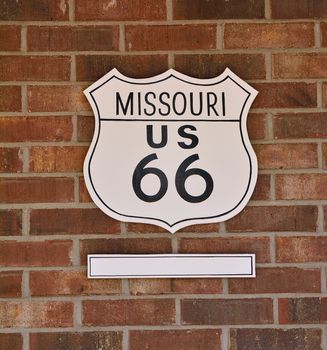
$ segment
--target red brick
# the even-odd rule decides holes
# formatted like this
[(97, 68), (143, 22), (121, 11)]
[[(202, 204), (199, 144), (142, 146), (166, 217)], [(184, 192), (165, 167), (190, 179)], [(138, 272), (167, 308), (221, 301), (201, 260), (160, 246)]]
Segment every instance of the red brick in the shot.
[(52, 349), (61, 350), (89, 350), (93, 349), (112, 350), (122, 350), (122, 332), (112, 331), (98, 332), (73, 332), (69, 333), (65, 332), (55, 333), (30, 333), (30, 350), (37, 350)]
[(52, 177), (48, 178), (44, 177), (39, 178), (37, 177), (31, 177), (27, 178), (4, 178), (0, 179), (0, 203), (34, 203), (38, 202), (42, 203), (57, 202), (72, 202), (74, 199), (74, 182), (72, 178), (57, 177)]
[(152, 350), (197, 350), (201, 349), (212, 350), (221, 350), (220, 343), (221, 330), (205, 330), (170, 330), (130, 331), (129, 342), (130, 350), (145, 350), (143, 349)]
[(138, 78), (144, 78), (154, 76), (164, 72), (168, 69), (168, 59), (167, 55), (135, 55), (137, 56), (125, 55), (78, 55), (76, 58), (76, 73), (78, 81), (95, 81), (114, 68), (118, 69), (123, 74), (129, 77)]
[(229, 279), (229, 293), (236, 294), (250, 294), (273, 293), (317, 293), (321, 292), (321, 278), (319, 269), (282, 268), (258, 268), (256, 271), (256, 278), (252, 279)]
[(22, 150), (19, 148), (8, 148), (0, 147), (0, 173), (17, 173), (22, 172), (23, 168), (22, 154)]
[(165, 50), (188, 50), (211, 49), (216, 49), (216, 25), (212, 24), (198, 24), (196, 25), (153, 25), (149, 26), (145, 25), (130, 25), (125, 27), (125, 45), (128, 51), (142, 51)]
[(89, 239), (81, 240), (80, 245), (80, 250), (81, 260), (82, 264), (86, 264), (86, 260), (87, 254), (158, 254), (171, 253), (172, 251), (170, 238), (128, 238), (126, 239), (121, 238), (117, 239)]
[(249, 0), (234, 0), (230, 1), (218, 0), (209, 0), (205, 1), (197, 0), (190, 1), (186, 0), (173, 0), (173, 15), (174, 19), (184, 19), (188, 20), (195, 19), (243, 19), (264, 18), (264, 1), (262, 0), (253, 1)]
[(53, 146), (42, 147), (41, 145), (37, 147), (31, 147), (30, 150), (29, 168), (30, 172), (46, 173), (55, 172), (83, 172), (83, 164), (88, 148), (89, 147), (73, 146), (65, 146), (61, 147)]
[(93, 116), (78, 116), (77, 123), (77, 141), (82, 141), (80, 142), (87, 141), (91, 141), (94, 133), (94, 125), (95, 121)]
[(256, 350), (269, 349), (273, 350), (282, 349), (291, 349), (314, 350), (312, 349), (322, 350), (321, 346), (322, 332), (320, 329), (306, 329), (301, 328), (297, 329), (232, 329), (230, 332), (230, 350)]
[(168, 232), (167, 230), (161, 227), (155, 225), (139, 223), (127, 223), (127, 232), (130, 233), (164, 233)]
[(258, 177), (256, 185), (253, 193), (251, 199), (254, 200), (269, 200), (270, 198), (270, 175), (261, 175), (261, 173)]
[[(22, 293), (21, 289), (22, 281), (22, 274), (21, 272), (13, 271), (6, 271), (4, 272), (0, 272), (0, 298), (12, 298), (21, 297)], [(1, 339), (0, 341), (0, 350), (1, 348)]]
[(276, 199), (303, 199), (322, 200), (326, 199), (327, 195), (327, 174), (289, 174), (285, 175), (276, 175)]
[(1, 327), (6, 328), (32, 328), (65, 327), (73, 327), (73, 303), (64, 301), (41, 301), (35, 302), (29, 301), (31, 302), (0, 302), (0, 311)]
[(327, 298), (321, 297), (310, 297), (306, 298), (301, 298), (279, 299), (279, 320), (280, 324), (308, 324), (323, 323), (327, 323)]
[(229, 254), (238, 253), (255, 253), (257, 262), (270, 262), (269, 243), (269, 237), (231, 237), (225, 238), (219, 237), (221, 238), (181, 238), (179, 245), (179, 253), (225, 253)]
[(318, 165), (317, 144), (310, 143), (306, 144), (271, 144), (255, 145), (254, 149), (258, 159), (259, 169), (286, 169), (309, 168), (316, 168)]
[(117, 51), (119, 48), (119, 26), (29, 26), (27, 34), (27, 43), (29, 51), (108, 51), (113, 50)]
[(318, 211), (316, 206), (296, 206), (248, 206), (239, 214), (226, 222), (226, 230), (229, 232), (258, 232), (273, 231), (301, 231), (305, 232), (309, 231), (314, 232), (316, 230)]
[(19, 117), (0, 117), (0, 142), (24, 142), (28, 141), (33, 142), (70, 141), (72, 137), (73, 127), (71, 117), (65, 116), (41, 116), (43, 117), (27, 116)]
[(245, 79), (264, 79), (266, 75), (265, 68), (265, 62), (263, 54), (184, 54), (182, 55), (175, 55), (175, 68), (179, 71), (190, 76), (201, 78), (209, 78), (218, 76), (227, 67), (231, 69), (236, 74)]
[(222, 279), (215, 279), (209, 278), (211, 279), (130, 279), (130, 293), (133, 295), (149, 295), (172, 294), (215, 294), (222, 293)]
[(309, 53), (301, 54), (297, 53), (295, 54), (289, 53), (291, 54), (273, 54), (273, 78), (284, 78), (288, 79), (297, 78), (323, 78), (327, 77), (327, 71), (326, 67), (327, 63), (327, 55), (323, 53)]
[(327, 113), (289, 113), (285, 114), (277, 114), (273, 119), (274, 139), (283, 139), (288, 138), (292, 139), (299, 138), (323, 138), (327, 137)]
[(70, 80), (70, 57), (64, 56), (0, 56), (0, 78), (4, 81), (55, 81)]
[(22, 211), (20, 210), (0, 210), (0, 236), (10, 236), (21, 235), (22, 233)]
[(322, 23), (320, 24), (321, 36), (321, 44), (324, 48), (325, 47), (327, 46), (327, 23)]
[(121, 293), (121, 280), (111, 279), (88, 279), (87, 276), (86, 271), (30, 271), (30, 290), (32, 296), (43, 296), (80, 295), (108, 295)]
[(34, 0), (19, 0), (15, 1), (9, 0), (3, 0), (0, 4), (0, 20), (17, 21), (40, 21), (63, 20), (68, 20), (69, 16), (69, 0), (38, 0), (37, 2)]
[(100, 209), (95, 208), (83, 209), (68, 208), (66, 209), (36, 209), (31, 211), (30, 216), (30, 234), (34, 235), (51, 234), (115, 234), (120, 233), (120, 222), (113, 219), (104, 214)]
[(23, 348), (23, 339), (21, 334), (13, 333), (0, 333), (0, 349), (7, 350), (5, 349), (16, 350), (22, 350)]
[(175, 323), (175, 301), (172, 299), (160, 299), (146, 300), (91, 300), (83, 301), (83, 324), (86, 326), (101, 326), (150, 325), (169, 325)]
[(290, 83), (260, 83), (252, 84), (254, 88), (260, 92), (256, 98), (253, 104), (253, 108), (292, 108), (317, 107), (317, 91), (315, 83), (292, 82)]
[(323, 83), (323, 106), (326, 107), (327, 105), (327, 84), (325, 83)]
[(72, 241), (65, 240), (56, 240), (52, 241), (35, 241), (31, 242), (13, 241), (4, 241), (0, 242), (0, 266), (25, 266), (27, 267), (38, 266), (42, 267), (47, 266), (67, 266), (71, 265), (71, 261)]
[(219, 224), (217, 223), (210, 223), (208, 224), (200, 224), (188, 226), (177, 231), (180, 232), (186, 232), (199, 233), (218, 232), (219, 228)]
[(231, 325), (254, 324), (266, 324), (273, 323), (272, 299), (187, 299), (181, 301), (181, 316), (183, 325)]
[[(165, 229), (154, 225), (138, 223), (127, 223), (127, 232), (136, 233), (164, 233), (169, 232)], [(219, 225), (216, 223), (209, 223), (211, 224), (206, 224), (194, 225), (188, 226), (181, 229), (177, 232), (193, 232), (197, 233), (214, 232), (218, 232)]]
[(327, 17), (327, 3), (323, 0), (273, 0), (271, 3), (272, 18), (281, 19), (286, 19), (309, 18), (323, 18)]
[(268, 135), (267, 134), (267, 116), (266, 114), (256, 113), (251, 113), (248, 115), (247, 124), (247, 128), (250, 140), (259, 140), (266, 139)]
[(21, 28), (18, 26), (0, 26), (0, 50), (3, 51), (18, 51), (20, 50), (21, 32)]
[(83, 86), (29, 86), (28, 89), (28, 100), (29, 112), (63, 112), (67, 111), (74, 112), (85, 111), (89, 111), (90, 107), (83, 93)]
[(0, 86), (0, 112), (20, 112), (22, 107), (21, 106), (21, 87), (17, 86)]
[(238, 48), (282, 48), (305, 47), (310, 47), (314, 46), (314, 23), (308, 23), (247, 23), (241, 24), (227, 23), (224, 27), (224, 47), (229, 49)]
[(151, 21), (156, 20), (166, 20), (166, 4), (165, 0), (122, 0), (118, 2), (110, 2), (103, 0), (76, 0), (76, 20), (117, 20), (121, 21), (128, 20), (147, 20)]
[(277, 237), (276, 242), (276, 258), (277, 262), (288, 262), (292, 263), (297, 262), (327, 262), (327, 237), (312, 237), (308, 236), (302, 237), (294, 237)]
[(322, 146), (323, 158), (323, 168), (326, 169), (327, 169), (327, 145), (325, 142)]
[(82, 202), (91, 202), (92, 200), (89, 194), (85, 184), (84, 177), (80, 177), (79, 180), (79, 201)]

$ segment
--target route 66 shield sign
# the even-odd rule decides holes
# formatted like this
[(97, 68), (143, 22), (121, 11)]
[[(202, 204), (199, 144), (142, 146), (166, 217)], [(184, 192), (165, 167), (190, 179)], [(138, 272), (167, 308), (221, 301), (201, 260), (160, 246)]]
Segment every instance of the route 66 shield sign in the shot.
[(189, 77), (171, 69), (157, 76), (144, 79), (133, 79), (124, 76), (114, 69), (84, 91), (95, 115), (95, 129), (93, 139), (84, 163), (84, 174), (87, 188), (95, 204), (108, 215), (122, 221), (149, 223), (163, 227), (172, 233), (186, 226), (194, 224), (224, 221), (238, 214), (248, 202), (254, 189), (257, 177), (257, 160), (248, 138), (246, 123), (248, 111), (257, 93), (254, 89), (227, 68), (220, 76), (210, 79), (198, 79)]

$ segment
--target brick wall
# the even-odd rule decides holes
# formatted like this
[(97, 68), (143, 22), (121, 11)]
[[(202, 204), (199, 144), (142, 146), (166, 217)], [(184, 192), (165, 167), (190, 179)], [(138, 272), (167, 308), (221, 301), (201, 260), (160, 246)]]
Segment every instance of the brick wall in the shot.
[[(0, 243), (0, 350), (88, 350), (92, 349), (113, 350), (271, 350), (327, 350), (327, 291), (326, 286), (327, 240), (327, 141), (327, 0), (4, 0), (0, 0)], [(224, 223), (188, 227), (173, 235), (155, 226), (117, 222), (101, 213), (90, 200), (83, 181), (82, 163), (93, 132), (93, 116), (81, 90), (115, 67), (131, 77), (148, 77), (162, 72), (171, 67), (189, 75), (203, 78), (217, 76), (227, 66), (260, 91), (248, 120), (249, 133), (259, 160), (260, 173), (253, 199), (241, 214)], [(87, 253), (257, 253), (257, 279), (87, 280), (85, 263)]]

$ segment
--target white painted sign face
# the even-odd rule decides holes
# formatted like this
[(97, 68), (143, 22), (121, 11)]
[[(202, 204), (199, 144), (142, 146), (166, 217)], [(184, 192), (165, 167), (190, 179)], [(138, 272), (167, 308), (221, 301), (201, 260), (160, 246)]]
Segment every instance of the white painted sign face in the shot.
[(219, 222), (229, 219), (237, 214), (245, 207), (253, 192), (257, 177), (257, 160), (248, 138), (246, 123), (248, 111), (257, 93), (254, 89), (227, 68), (220, 76), (210, 79), (198, 79), (189, 77), (171, 69), (160, 75), (145, 79), (133, 79), (124, 76), (114, 69), (84, 91), (95, 115), (95, 127), (94, 136), (84, 163), (84, 174), (87, 188), (95, 204), (108, 215), (122, 221), (148, 223), (158, 225), (172, 232), (192, 224)]

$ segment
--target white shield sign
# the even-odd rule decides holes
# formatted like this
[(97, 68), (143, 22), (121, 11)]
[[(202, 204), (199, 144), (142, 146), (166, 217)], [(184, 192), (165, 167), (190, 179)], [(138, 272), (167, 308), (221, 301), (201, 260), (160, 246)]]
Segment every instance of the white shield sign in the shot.
[(157, 76), (145, 79), (133, 79), (124, 76), (114, 69), (84, 91), (95, 113), (95, 130), (93, 139), (84, 164), (84, 172), (87, 188), (95, 204), (108, 215), (122, 221), (149, 223), (157, 225), (174, 232), (183, 227), (195, 224), (224, 221), (239, 213), (249, 200), (254, 189), (257, 177), (257, 160), (248, 138), (246, 123), (248, 111), (257, 93), (254, 89), (227, 68), (220, 76), (210, 79), (195, 79), (171, 69)]

